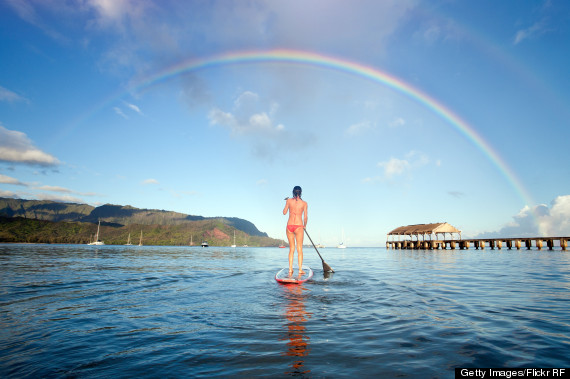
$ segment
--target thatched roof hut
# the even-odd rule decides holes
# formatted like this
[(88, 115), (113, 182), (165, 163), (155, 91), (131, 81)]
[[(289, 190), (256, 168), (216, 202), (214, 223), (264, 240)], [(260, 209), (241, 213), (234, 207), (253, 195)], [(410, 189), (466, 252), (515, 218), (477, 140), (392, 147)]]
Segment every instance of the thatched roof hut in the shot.
[(448, 223), (444, 222), (445, 223), (438, 223), (422, 224), (403, 226), (397, 228), (388, 233), (388, 236), (416, 236), (417, 240), (421, 234), (425, 240), (426, 235), (430, 236), (430, 238), (434, 235), (437, 237), (438, 234), (443, 234), (450, 233), (451, 235), (455, 234), (459, 234), (459, 238), (461, 238), (461, 231)]

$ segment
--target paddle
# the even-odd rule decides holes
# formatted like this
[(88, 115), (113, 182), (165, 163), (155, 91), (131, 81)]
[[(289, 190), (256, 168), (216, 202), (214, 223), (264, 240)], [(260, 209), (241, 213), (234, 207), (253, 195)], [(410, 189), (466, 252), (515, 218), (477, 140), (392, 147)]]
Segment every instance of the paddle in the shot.
[(323, 271), (326, 273), (329, 272), (333, 272), (334, 274), (334, 271), (324, 260), (320, 254), (314, 243), (311, 238), (306, 229), (307, 228), (304, 228), (305, 232), (309, 238), (312, 244), (320, 258), (322, 262), (323, 267)]

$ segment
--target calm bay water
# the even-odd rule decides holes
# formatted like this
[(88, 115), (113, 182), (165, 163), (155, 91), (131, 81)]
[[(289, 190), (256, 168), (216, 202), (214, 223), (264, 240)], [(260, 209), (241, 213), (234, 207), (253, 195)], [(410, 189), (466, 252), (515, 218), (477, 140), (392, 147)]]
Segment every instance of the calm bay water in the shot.
[(33, 377), (250, 377), (254, 376), (297, 377), (453, 377), (455, 367), (570, 367), (570, 253), (559, 251), (494, 250), (398, 251), (375, 248), (321, 249), (321, 254), (336, 273), (324, 279), (320, 260), (313, 249), (305, 248), (305, 263), (316, 271), (313, 280), (300, 286), (280, 286), (272, 278), (276, 272), (287, 264), (287, 249), (270, 248), (231, 248), (45, 245), (0, 245), (0, 376), (10, 378)]

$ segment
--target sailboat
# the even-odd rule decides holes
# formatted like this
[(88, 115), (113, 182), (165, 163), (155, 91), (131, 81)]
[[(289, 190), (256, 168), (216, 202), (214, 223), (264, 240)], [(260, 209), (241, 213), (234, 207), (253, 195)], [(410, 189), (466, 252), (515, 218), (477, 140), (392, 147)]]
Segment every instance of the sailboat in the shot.
[(337, 248), (344, 249), (347, 247), (344, 244), (344, 240), (345, 238), (344, 233), (344, 229), (342, 229), (342, 238), (341, 242), (337, 245)]
[(282, 242), (280, 244), (279, 248), (285, 248), (286, 247), (284, 243), (284, 240), (282, 240)]
[(234, 231), (234, 240), (233, 245), (230, 246), (233, 248), (237, 247), (236, 246), (236, 241), (235, 243), (236, 238), (235, 233), (235, 229)]
[(99, 219), (99, 221), (97, 231), (94, 241), (89, 243), (88, 245), (104, 245), (104, 242), (100, 241), (99, 239), (100, 221)]
[[(316, 246), (318, 248), (325, 248), (325, 244), (324, 246), (320, 241)], [(322, 239), (320, 233), (319, 236), (319, 241), (323, 240)]]
[(142, 241), (143, 233), (141, 229), (141, 232), (139, 244), (138, 246), (143, 246)]
[(132, 246), (131, 239), (131, 235), (129, 232), (128, 239), (126, 246)]

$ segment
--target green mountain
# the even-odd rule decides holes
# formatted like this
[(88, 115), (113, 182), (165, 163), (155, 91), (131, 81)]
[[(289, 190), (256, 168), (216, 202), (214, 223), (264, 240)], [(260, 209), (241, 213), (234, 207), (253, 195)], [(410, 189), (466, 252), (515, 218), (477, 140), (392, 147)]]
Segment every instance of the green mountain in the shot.
[(280, 241), (268, 237), (266, 233), (259, 231), (255, 225), (247, 220), (231, 217), (215, 217), (209, 218), (162, 210), (140, 209), (129, 206), (121, 206), (108, 204), (97, 207), (84, 204), (62, 203), (57, 202), (0, 198), (0, 242), (61, 243), (87, 243), (92, 240), (97, 228), (97, 222), (101, 221), (100, 239), (107, 244), (125, 244), (129, 235), (133, 244), (138, 244), (142, 232), (144, 245), (188, 245), (192, 242), (197, 246), (204, 240), (214, 246), (228, 246), (232, 244), (235, 231), (237, 245), (264, 246), (278, 246)]

